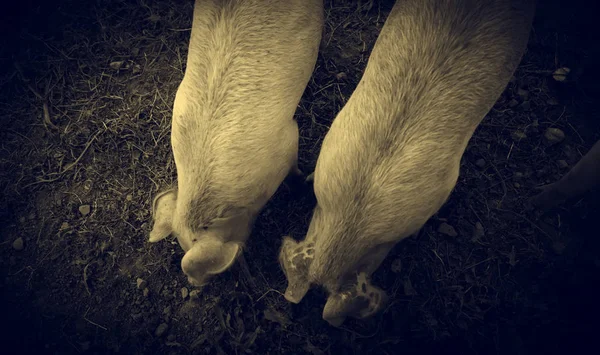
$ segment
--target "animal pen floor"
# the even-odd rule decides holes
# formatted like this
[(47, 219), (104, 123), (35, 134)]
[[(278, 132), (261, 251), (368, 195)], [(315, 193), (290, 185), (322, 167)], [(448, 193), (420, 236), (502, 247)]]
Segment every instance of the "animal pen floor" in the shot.
[[(179, 265), (183, 252), (172, 238), (153, 245), (146, 242), (151, 225), (151, 201), (158, 191), (176, 180), (169, 138), (172, 102), (184, 69), (192, 10), (192, 1), (76, 1), (44, 2), (41, 6), (31, 0), (17, 2), (18, 12), (5, 9), (0, 52), (0, 193), (0, 283), (2, 295), (2, 349), (8, 353), (123, 353), (176, 354), (377, 353), (535, 354), (574, 353), (591, 346), (597, 334), (600, 271), (597, 192), (543, 214), (527, 204), (536, 186), (559, 179), (600, 137), (596, 98), (598, 83), (598, 39), (590, 31), (595, 17), (582, 1), (540, 2), (527, 53), (510, 84), (474, 135), (463, 157), (458, 185), (446, 205), (427, 223), (419, 236), (405, 240), (394, 249), (374, 276), (374, 282), (389, 292), (392, 302), (383, 313), (367, 321), (348, 321), (340, 330), (329, 327), (321, 318), (325, 292), (313, 289), (299, 305), (288, 304), (281, 295), (287, 284), (276, 258), (283, 234), (303, 238), (315, 203), (314, 196), (282, 186), (258, 219), (245, 253), (252, 279), (245, 276), (237, 265), (198, 292), (188, 285)], [(312, 172), (327, 127), (354, 90), (392, 3), (375, 1), (371, 9), (358, 8), (356, 1), (325, 1), (326, 21), (317, 67), (296, 113), (300, 129), (300, 168)], [(563, 141), (545, 138), (546, 128), (560, 128), (565, 136)], [(562, 66), (572, 70), (564, 83), (554, 79), (552, 73)]]

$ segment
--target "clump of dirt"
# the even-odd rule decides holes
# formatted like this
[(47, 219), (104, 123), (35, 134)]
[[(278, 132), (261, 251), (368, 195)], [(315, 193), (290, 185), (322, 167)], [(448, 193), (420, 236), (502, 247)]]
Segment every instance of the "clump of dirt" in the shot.
[[(426, 225), (418, 236), (399, 243), (376, 273), (374, 282), (389, 292), (392, 302), (383, 313), (367, 321), (350, 320), (340, 329), (331, 328), (320, 318), (325, 299), (323, 290), (312, 290), (298, 306), (287, 303), (281, 295), (287, 285), (276, 258), (283, 234), (301, 238), (306, 231), (316, 199), (307, 191), (299, 193), (284, 183), (259, 217), (245, 253), (250, 277), (238, 265), (200, 290), (188, 285), (179, 265), (183, 253), (173, 239), (152, 245), (146, 242), (151, 225), (151, 204), (156, 193), (175, 182), (175, 169), (169, 142), (171, 110), (176, 89), (184, 73), (193, 2), (109, 0), (95, 3), (67, 0), (57, 3), (22, 2), (14, 12), (6, 12), (0, 54), (0, 116), (2, 120), (0, 166), (0, 258), (4, 347), (21, 352), (64, 353), (395, 353), (440, 352), (520, 354), (569, 352), (586, 345), (598, 315), (596, 284), (598, 280), (597, 194), (589, 194), (544, 214), (531, 208), (527, 202), (535, 187), (559, 179), (600, 137), (597, 116), (598, 40), (587, 32), (592, 27), (591, 12), (578, 2), (540, 4), (527, 53), (509, 86), (472, 137), (463, 159), (459, 182), (449, 201)], [(359, 81), (376, 38), (394, 2), (387, 1), (325, 1), (326, 21), (317, 66), (296, 113), (300, 131), (300, 166), (306, 173), (313, 170), (323, 137)], [(562, 66), (571, 69), (565, 81), (557, 81), (552, 74)]]

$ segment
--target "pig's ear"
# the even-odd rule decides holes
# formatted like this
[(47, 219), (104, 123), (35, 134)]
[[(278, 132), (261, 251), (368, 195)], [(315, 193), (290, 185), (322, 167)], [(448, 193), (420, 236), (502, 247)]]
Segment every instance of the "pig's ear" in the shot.
[(357, 275), (356, 284), (352, 289), (336, 294), (331, 294), (328, 299), (324, 308), (322, 317), (332, 326), (336, 327), (340, 327), (347, 317), (351, 317), (359, 319), (367, 318), (377, 313), (387, 305), (388, 297), (384, 291), (370, 284), (366, 273), (362, 272)]
[(282, 245), (279, 255), (279, 261), (286, 276), (288, 284), (285, 294), (286, 300), (295, 304), (299, 303), (308, 291), (310, 287), (310, 283), (308, 279), (308, 275), (309, 269), (314, 257), (314, 243), (304, 242), (297, 242), (289, 236), (285, 236)]
[(197, 286), (201, 286), (211, 276), (222, 273), (231, 267), (241, 251), (241, 245), (238, 243), (224, 243), (218, 240), (211, 240), (201, 240), (195, 243), (191, 249), (184, 255), (181, 264), (182, 269), (191, 283)]
[(177, 195), (175, 190), (167, 190), (157, 195), (153, 202), (153, 215), (154, 225), (149, 237), (149, 242), (153, 243), (162, 240), (172, 233), (172, 221), (176, 203)]

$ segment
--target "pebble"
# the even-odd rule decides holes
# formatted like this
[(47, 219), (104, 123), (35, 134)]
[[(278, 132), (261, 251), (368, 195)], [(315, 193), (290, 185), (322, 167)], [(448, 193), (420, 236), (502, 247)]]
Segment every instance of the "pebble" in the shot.
[(117, 70), (121, 69), (124, 63), (124, 61), (114, 61), (109, 64), (109, 65), (113, 70)]
[(403, 282), (404, 294), (408, 296), (412, 296), (417, 295), (417, 293), (412, 285), (412, 284), (409, 278), (405, 278)]
[(199, 298), (200, 291), (198, 290), (193, 290), (189, 293), (190, 299), (194, 300), (198, 300)]
[(146, 288), (147, 284), (147, 283), (144, 279), (140, 278), (137, 278), (136, 283), (137, 283), (137, 287), (138, 289), (142, 289)]
[(91, 206), (86, 204), (87, 205), (81, 205), (79, 208), (79, 212), (84, 216), (88, 215), (89, 214), (91, 210)]
[(438, 227), (438, 232), (452, 237), (456, 237), (458, 234), (454, 228), (450, 225), (444, 222)]
[(486, 161), (482, 158), (476, 160), (475, 165), (480, 168), (481, 168), (485, 167), (486, 163)]
[(547, 128), (544, 134), (544, 136), (547, 140), (549, 143), (554, 144), (559, 143), (564, 140), (565, 136), (564, 132), (561, 129), (557, 128), (550, 127), (548, 128)]
[(143, 292), (143, 296), (146, 297), (148, 297), (149, 293), (149, 289), (148, 288), (144, 288)]
[(519, 88), (517, 92), (518, 95), (524, 99), (527, 99), (529, 95), (529, 91), (525, 90), (526, 89)]
[(20, 251), (24, 249), (24, 242), (22, 237), (18, 237), (20, 238), (15, 239), (13, 243), (12, 244), (13, 249)]
[(168, 315), (172, 314), (171, 313), (171, 307), (169, 306), (165, 307), (163, 310), (163, 314)]
[(168, 328), (168, 325), (165, 323), (161, 323), (157, 328), (155, 331), (155, 336), (160, 337), (163, 335), (164, 335)]
[(569, 168), (569, 165), (566, 160), (558, 160), (557, 162), (559, 167), (563, 169)]
[(473, 235), (471, 241), (474, 242), (478, 240), (485, 235), (485, 231), (483, 226), (480, 222), (476, 222), (473, 231)]
[(557, 81), (562, 82), (566, 80), (571, 70), (567, 67), (563, 67), (558, 69), (553, 73), (553, 78)]
[(391, 268), (392, 272), (396, 273), (400, 273), (402, 269), (402, 263), (400, 258), (396, 258), (392, 263)]
[(513, 140), (518, 141), (527, 138), (527, 135), (523, 132), (518, 130), (511, 133), (511, 136)]
[(188, 296), (189, 292), (187, 288), (186, 287), (182, 287), (184, 288), (181, 288), (181, 295), (183, 299), (186, 299)]

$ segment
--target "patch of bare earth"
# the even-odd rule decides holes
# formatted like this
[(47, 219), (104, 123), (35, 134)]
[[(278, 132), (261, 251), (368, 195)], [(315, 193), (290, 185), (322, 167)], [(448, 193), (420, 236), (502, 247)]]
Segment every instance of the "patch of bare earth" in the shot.
[[(329, 328), (321, 318), (325, 293), (313, 289), (299, 305), (288, 304), (282, 296), (286, 283), (276, 258), (282, 235), (304, 236), (316, 200), (308, 193), (283, 185), (259, 218), (245, 254), (251, 278), (238, 265), (201, 290), (190, 287), (178, 266), (183, 253), (173, 239), (152, 245), (146, 242), (151, 225), (151, 204), (154, 194), (176, 181), (170, 143), (171, 104), (184, 71), (192, 10), (192, 1), (67, 1), (57, 2), (20, 2), (20, 11), (5, 12), (0, 53), (0, 219), (0, 284), (2, 292), (3, 349), (45, 353), (309, 353), (313, 354), (449, 352), (499, 354), (570, 353), (587, 344), (597, 318), (599, 268), (597, 231), (598, 195), (592, 193), (544, 214), (530, 208), (527, 201), (536, 186), (559, 179), (600, 137), (596, 101), (598, 42), (588, 31), (590, 11), (574, 2), (540, 5), (528, 51), (510, 84), (474, 135), (464, 156), (459, 182), (448, 203), (431, 219), (418, 236), (399, 243), (375, 275), (375, 283), (389, 291), (392, 303), (381, 315), (367, 321), (349, 321), (340, 329)], [(330, 123), (354, 90), (392, 3), (375, 1), (358, 6), (356, 1), (325, 1), (326, 23), (317, 66), (296, 113), (300, 131), (300, 166), (310, 173)], [(572, 70), (565, 82), (554, 81), (552, 73), (563, 66)], [(546, 138), (548, 128), (562, 130), (563, 140), (558, 132)]]

